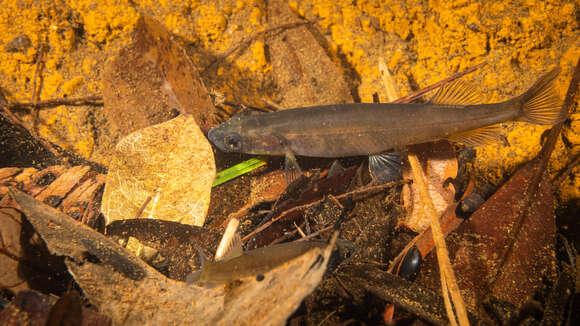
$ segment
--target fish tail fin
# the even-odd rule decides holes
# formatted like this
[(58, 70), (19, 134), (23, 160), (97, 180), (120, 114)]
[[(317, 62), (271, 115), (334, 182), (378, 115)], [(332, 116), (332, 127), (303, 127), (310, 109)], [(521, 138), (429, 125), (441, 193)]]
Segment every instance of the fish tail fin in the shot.
[(541, 125), (553, 125), (566, 119), (566, 112), (562, 112), (562, 103), (555, 91), (553, 82), (560, 72), (560, 68), (556, 68), (542, 76), (537, 82), (524, 93), (512, 100), (521, 106), (521, 116), (515, 120)]

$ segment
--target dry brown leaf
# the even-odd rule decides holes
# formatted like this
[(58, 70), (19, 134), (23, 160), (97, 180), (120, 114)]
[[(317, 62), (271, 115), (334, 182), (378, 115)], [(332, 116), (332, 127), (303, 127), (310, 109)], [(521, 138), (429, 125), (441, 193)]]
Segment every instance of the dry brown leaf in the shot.
[[(278, 36), (268, 40), (273, 74), (280, 91), (280, 106), (284, 108), (299, 107), (314, 105), (345, 103), (353, 102), (350, 90), (344, 78), (342, 70), (333, 62), (319, 42), (324, 36), (318, 38), (306, 27), (299, 27), (283, 32)], [(285, 1), (268, 1), (268, 22), (271, 26), (275, 26), (299, 21)]]
[[(477, 307), (484, 298), (491, 296), (497, 299), (519, 306), (545, 285), (546, 280), (553, 281), (555, 273), (555, 262), (554, 247), (556, 231), (552, 190), (549, 179), (544, 175), (532, 202), (528, 217), (522, 224), (516, 244), (502, 267), (502, 258), (506, 253), (508, 243), (515, 228), (515, 220), (521, 212), (522, 202), (532, 177), (540, 166), (536, 161), (527, 164), (521, 168), (452, 234), (447, 239), (451, 253), (453, 268), (457, 271), (459, 287), (464, 290), (466, 302), (472, 308)], [(424, 268), (424, 281), (434, 288), (438, 287), (438, 280), (433, 274), (434, 255), (425, 257)], [(498, 275), (496, 282), (489, 284)]]
[(23, 251), (20, 243), (21, 231), (21, 214), (16, 209), (9, 207), (4, 208), (0, 208), (0, 237), (0, 286), (11, 290), (16, 293), (20, 291), (29, 289), (28, 283), (18, 274), (19, 265), (23, 255)]
[[(114, 325), (197, 325), (201, 324), (222, 325), (284, 325), (289, 315), (298, 307), (301, 302), (321, 281), (334, 246), (334, 241), (326, 247), (315, 246), (303, 254), (263, 274), (245, 278), (227, 285), (221, 285), (211, 288), (200, 287), (169, 279), (158, 272), (105, 236), (81, 224), (60, 212), (15, 189), (12, 194), (31, 223), (53, 253), (67, 257), (66, 263), (71, 273), (89, 300), (104, 314), (112, 318)], [(100, 260), (86, 259), (87, 250), (89, 255), (96, 255)]]
[[(454, 148), (450, 143), (442, 141), (439, 142), (423, 144), (411, 146), (407, 150), (418, 156), (425, 172), (430, 197), (432, 200), (438, 215), (441, 215), (449, 205), (453, 202), (455, 194), (455, 190), (451, 184), (447, 187), (443, 187), (443, 184), (447, 178), (456, 178), (458, 167)], [(408, 227), (412, 230), (419, 233), (423, 231), (429, 227), (430, 223), (428, 216), (422, 212), (426, 209), (422, 203), (419, 192), (414, 184), (408, 184), (403, 187), (402, 193), (404, 205), (408, 212), (403, 222)], [(403, 169), (403, 178), (408, 179), (412, 179), (412, 175), (410, 167), (405, 165)]]
[(103, 197), (101, 209), (108, 222), (138, 217), (163, 219), (193, 225), (202, 226), (208, 209), (212, 184), (215, 177), (215, 165), (211, 146), (197, 125), (193, 117), (189, 115), (182, 115), (170, 121), (143, 129), (127, 136), (119, 142), (109, 168), (108, 179)]
[(103, 98), (105, 104), (104, 111), (111, 124), (117, 127), (118, 134), (123, 136), (140, 129), (169, 120), (180, 112), (186, 112), (192, 114), (203, 130), (207, 131), (213, 125), (215, 108), (207, 91), (194, 65), (184, 51), (173, 39), (171, 35), (164, 26), (148, 17), (141, 17), (136, 25), (133, 44), (121, 50), (119, 54), (108, 62), (105, 67), (103, 77)]

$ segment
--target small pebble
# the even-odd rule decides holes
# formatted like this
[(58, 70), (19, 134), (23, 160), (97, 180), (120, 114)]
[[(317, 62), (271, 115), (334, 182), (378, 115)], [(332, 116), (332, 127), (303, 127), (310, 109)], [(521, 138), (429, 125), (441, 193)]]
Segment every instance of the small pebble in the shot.
[(28, 36), (24, 35), (21, 35), (16, 37), (8, 43), (6, 45), (6, 51), (9, 52), (25, 52), (31, 45), (31, 41)]

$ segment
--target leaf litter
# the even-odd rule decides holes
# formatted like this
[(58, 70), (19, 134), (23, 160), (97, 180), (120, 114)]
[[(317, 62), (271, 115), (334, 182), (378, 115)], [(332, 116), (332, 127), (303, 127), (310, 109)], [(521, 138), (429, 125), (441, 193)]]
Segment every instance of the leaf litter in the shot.
[(238, 325), (257, 322), (266, 325), (282, 325), (306, 295), (312, 291), (322, 278), (334, 246), (334, 241), (324, 247), (314, 246), (300, 255), (265, 273), (258, 277), (254, 275), (242, 278), (240, 284), (210, 288), (189, 285), (167, 278), (107, 237), (79, 223), (68, 216), (17, 190), (10, 193), (54, 254), (64, 256), (69, 270), (89, 300), (113, 320), (113, 324), (136, 325), (147, 325), (210, 322), (217, 325)]
[(107, 220), (107, 224), (117, 220), (140, 217), (161, 219), (199, 226), (203, 225), (208, 208), (212, 184), (215, 177), (215, 168), (211, 146), (197, 125), (193, 117), (189, 115), (182, 115), (172, 120), (137, 131), (122, 139), (116, 147), (116, 153), (109, 166), (108, 178), (103, 197), (101, 209)]
[[(375, 264), (375, 266), (386, 266), (389, 259), (388, 257), (394, 257), (398, 251), (398, 248), (394, 248), (389, 252), (382, 249), (377, 250), (371, 249), (367, 249), (363, 246), (367, 245), (364, 240), (371, 240), (368, 235), (372, 233), (375, 241), (379, 245), (385, 245), (390, 242), (396, 242), (396, 238), (401, 235), (405, 237), (404, 231), (396, 231), (394, 228), (396, 218), (389, 218), (387, 222), (372, 218), (368, 218), (369, 224), (361, 224), (367, 216), (371, 215), (384, 217), (386, 210), (395, 213), (401, 208), (398, 205), (398, 199), (395, 193), (391, 192), (387, 192), (387, 197), (384, 197), (383, 191), (380, 196), (372, 195), (363, 202), (355, 205), (349, 209), (350, 215), (344, 225), (345, 237), (353, 241), (359, 249), (355, 256), (356, 260), (349, 262), (356, 266), (361, 262), (371, 264)], [(138, 272), (131, 272), (132, 266), (127, 269), (115, 265), (120, 265), (120, 262), (131, 262), (130, 254), (120, 254), (114, 242), (103, 242), (97, 241), (91, 236), (83, 234), (82, 238), (93, 239), (88, 241), (73, 242), (75, 246), (78, 245), (76, 249), (64, 254), (69, 258), (67, 262), (71, 271), (82, 272), (75, 275), (81, 275), (77, 281), (82, 280), (87, 288), (93, 297), (97, 301), (103, 293), (99, 293), (99, 291), (93, 276), (98, 274), (100, 282), (106, 279), (105, 283), (112, 284), (120, 284), (126, 289), (135, 289), (135, 284), (142, 275)], [(326, 296), (327, 300), (329, 293), (335, 296), (342, 291), (342, 295), (345, 301), (353, 298), (352, 294), (358, 291), (355, 286), (344, 287), (345, 284), (349, 284), (348, 278), (354, 279), (366, 274), (360, 272), (355, 273), (343, 273), (340, 277), (333, 273), (333, 277), (326, 279), (320, 287), (309, 300), (308, 298), (302, 307), (302, 311), (290, 319), (296, 321), (308, 319), (311, 320), (324, 320), (328, 317), (335, 320), (344, 320), (349, 317), (348, 312), (336, 313), (337, 309), (330, 313), (323, 307), (318, 306), (315, 302)], [(136, 296), (132, 296), (132, 292), (128, 291), (125, 293), (123, 291), (107, 296), (105, 294), (106, 300), (98, 306), (102, 306), (112, 311), (116, 308), (109, 306), (107, 300), (111, 300), (111, 302), (115, 302), (115, 296), (124, 298), (128, 298), (128, 300), (134, 302), (143, 303), (142, 306), (146, 309), (152, 309), (153, 313), (153, 319), (158, 317), (157, 314), (159, 310), (163, 310), (158, 314), (162, 315), (168, 312), (172, 313), (176, 313), (180, 316), (182, 315), (175, 310), (153, 307), (144, 303)], [(392, 297), (387, 297), (379, 293), (385, 290), (385, 284), (375, 284), (374, 287), (380, 290), (370, 291), (378, 297), (388, 301), (393, 300), (399, 305), (413, 311), (419, 316), (428, 320), (435, 320), (426, 317), (425, 312), (421, 312), (420, 310), (414, 311), (403, 303), (406, 300), (411, 300), (410, 294), (402, 295), (402, 300), (397, 301)], [(143, 230), (141, 238), (148, 238), (151, 243), (160, 242), (160, 248), (177, 248), (180, 246), (175, 243), (182, 243), (183, 239), (175, 240), (175, 242), (168, 245), (168, 240), (163, 243), (163, 237), (162, 233), (156, 234), (151, 230), (147, 231)], [(166, 290), (174, 285), (182, 286), (178, 283), (171, 283), (170, 280), (162, 278), (156, 274), (152, 278), (156, 279), (157, 284), (146, 281), (146, 287), (149, 287), (159, 292), (159, 284), (163, 283), (162, 287)], [(146, 317), (139, 315), (143, 312), (125, 312), (129, 309), (126, 305), (123, 307), (117, 307), (119, 311), (112, 313), (125, 314), (122, 318), (130, 318), (123, 321), (136, 321)], [(147, 213), (146, 207), (152, 199), (148, 196), (136, 212), (135, 216), (142, 216), (143, 213)], [(167, 296), (163, 296), (160, 300), (164, 300), (160, 306), (176, 303), (180, 300), (173, 297), (169, 300)], [(339, 299), (331, 299), (331, 302), (340, 302), (335, 306), (339, 309), (345, 309), (345, 303)], [(421, 301), (421, 298), (416, 298), (412, 299), (418, 302), (420, 307), (428, 307), (429, 303)], [(154, 275), (154, 271), (150, 269), (147, 265), (141, 265), (146, 274)], [(317, 199), (313, 203), (318, 204), (328, 203), (330, 199), (323, 200)], [(381, 279), (377, 276), (369, 276), (365, 281), (368, 283), (375, 279)], [(381, 212), (379, 210), (373, 211), (368, 208), (373, 205), (385, 210)], [(136, 287), (139, 289), (135, 293), (142, 295), (149, 292), (142, 290), (142, 287)], [(369, 308), (369, 313), (372, 313), (377, 304), (372, 304), (368, 306)], [(439, 313), (439, 320), (444, 322), (446, 317), (443, 313)], [(385, 230), (391, 230), (386, 232), (376, 232), (374, 235), (373, 231), (386, 227)], [(274, 194), (269, 197), (267, 191), (262, 195), (266, 198), (276, 198)], [(358, 296), (360, 305), (364, 305), (365, 298)], [(252, 209), (249, 202), (244, 210), (251, 211)], [(79, 259), (86, 259), (82, 266), (79, 265)], [(88, 252), (88, 254), (80, 255), (74, 253), (80, 251), (81, 252)], [(241, 287), (235, 289), (239, 289), (246, 285), (250, 286), (250, 283), (243, 282)], [(185, 293), (186, 300), (181, 302), (187, 302), (188, 297), (190, 299), (189, 293)], [(523, 224), (521, 233), (526, 233), (525, 228), (525, 224)], [(102, 244), (105, 244), (106, 249), (100, 250)], [(381, 241), (377, 241), (378, 237), (385, 236)], [(329, 288), (329, 283), (333, 283), (336, 286)], [(404, 285), (402, 289), (411, 288), (407, 285)], [(168, 291), (176, 296), (177, 292)], [(146, 224), (140, 221), (142, 228)], [(348, 267), (344, 267), (343, 271), (348, 271)], [(184, 234), (189, 234), (184, 231), (178, 231)], [(104, 291), (114, 291), (109, 288)], [(288, 232), (288, 228), (281, 231)], [(511, 264), (508, 258), (507, 265)], [(198, 318), (204, 315), (199, 313)], [(355, 179), (361, 177), (355, 175)], [(43, 211), (47, 209), (47, 207), (43, 207)], [(337, 206), (342, 210), (344, 207)], [(53, 210), (49, 215), (55, 213)], [(140, 270), (136, 266), (135, 270)], [(359, 286), (364, 283), (359, 282)], [(292, 306), (292, 311), (296, 306)], [(126, 221), (117, 221), (121, 223)], [(366, 271), (366, 268), (360, 271)], [(327, 317), (321, 317), (322, 314)], [(259, 200), (254, 202), (260, 203)], [(49, 238), (54, 236), (48, 235)], [(191, 246), (188, 250), (192, 250)], [(436, 298), (438, 294), (434, 294)], [(301, 299), (296, 302), (302, 301)]]

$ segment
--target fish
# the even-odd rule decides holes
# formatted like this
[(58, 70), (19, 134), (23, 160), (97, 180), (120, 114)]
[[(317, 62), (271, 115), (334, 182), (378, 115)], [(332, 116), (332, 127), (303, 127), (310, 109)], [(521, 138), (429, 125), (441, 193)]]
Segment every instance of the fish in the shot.
[(472, 146), (478, 146), (497, 139), (501, 132), (501, 123), (509, 121), (520, 121), (541, 125), (552, 125), (565, 119), (566, 115), (561, 109), (561, 101), (553, 88), (553, 82), (561, 70), (556, 68), (543, 75), (523, 94), (502, 102), (482, 104), (474, 87), (462, 81), (450, 82), (439, 89), (427, 103), (356, 103), (312, 106), (259, 114), (234, 116), (229, 120), (211, 129), (208, 134), (209, 140), (222, 151), (261, 155), (285, 156), (286, 175), (289, 182), (297, 178), (302, 173), (294, 156), (333, 158), (357, 156), (369, 156), (369, 169), (374, 179), (380, 183), (391, 181), (400, 173), (401, 159), (399, 151), (410, 145), (435, 141), (443, 139)]
[[(229, 284), (237, 280), (242, 280), (249, 277), (254, 277), (259, 280), (264, 278), (264, 276), (267, 272), (312, 250), (320, 249), (321, 252), (330, 246), (333, 247), (337, 240), (338, 232), (335, 232), (329, 241), (316, 240), (285, 243), (256, 249), (247, 251), (242, 251), (241, 240), (237, 229), (240, 222), (234, 218), (229, 222), (215, 255), (215, 261), (211, 262), (205, 261), (203, 253), (200, 249), (200, 257), (202, 257), (201, 269), (192, 273), (187, 277), (186, 282), (189, 284), (196, 284), (208, 287), (225, 284)], [(324, 259), (321, 255), (317, 260)]]

